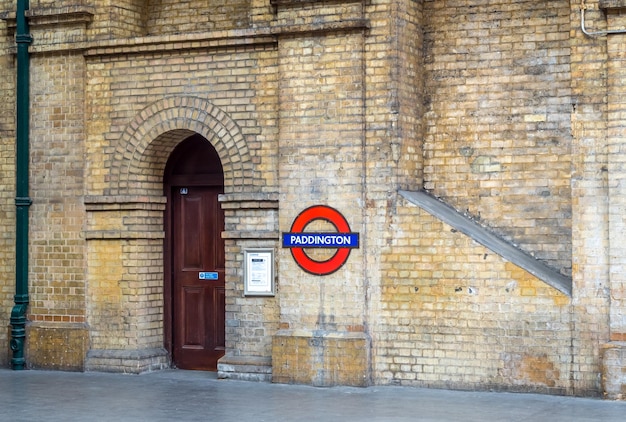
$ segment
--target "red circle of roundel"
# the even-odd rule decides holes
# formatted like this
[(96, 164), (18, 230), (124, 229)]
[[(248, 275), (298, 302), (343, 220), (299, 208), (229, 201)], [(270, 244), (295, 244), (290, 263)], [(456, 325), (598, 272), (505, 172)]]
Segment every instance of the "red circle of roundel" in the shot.
[[(306, 226), (313, 221), (322, 219), (328, 221), (336, 228), (339, 233), (350, 233), (350, 228), (348, 223), (343, 215), (333, 208), (322, 205), (316, 205), (306, 209), (299, 214), (294, 221), (290, 231), (293, 233), (301, 233)], [(328, 275), (338, 270), (346, 261), (350, 253), (350, 248), (338, 248), (335, 254), (327, 260), (323, 261), (317, 261), (312, 259), (304, 252), (303, 248), (297, 247), (292, 247), (291, 252), (294, 259), (302, 269), (310, 273), (317, 275)]]

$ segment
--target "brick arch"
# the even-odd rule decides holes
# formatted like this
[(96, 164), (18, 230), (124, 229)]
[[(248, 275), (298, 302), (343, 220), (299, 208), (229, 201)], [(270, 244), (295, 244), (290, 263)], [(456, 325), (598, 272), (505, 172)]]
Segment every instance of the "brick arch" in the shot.
[(126, 128), (118, 142), (110, 164), (110, 183), (107, 195), (162, 195), (162, 178), (166, 162), (171, 152), (180, 141), (195, 133), (202, 135), (214, 146), (222, 162), (224, 174), (225, 192), (242, 192), (244, 185), (253, 184), (257, 176), (253, 168), (250, 152), (245, 139), (239, 127), (227, 113), (207, 100), (195, 97), (168, 97), (154, 103), (142, 110)]

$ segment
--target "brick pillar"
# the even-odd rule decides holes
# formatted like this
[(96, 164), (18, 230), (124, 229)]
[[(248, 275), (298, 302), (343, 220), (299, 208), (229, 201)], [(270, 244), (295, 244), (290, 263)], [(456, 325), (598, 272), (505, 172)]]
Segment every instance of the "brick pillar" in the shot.
[[(601, 389), (597, 376), (601, 371), (600, 350), (598, 346), (609, 338), (608, 316), (610, 303), (607, 288), (609, 281), (608, 261), (609, 227), (606, 177), (607, 173), (607, 109), (606, 105), (607, 71), (606, 37), (587, 37), (580, 30), (580, 4), (572, 2), (571, 20), (573, 28), (570, 51), (572, 110), (571, 116), (572, 134), (571, 156), (572, 160), (571, 190), (572, 194), (572, 278), (573, 282), (572, 303), (574, 307), (572, 321), (576, 329), (572, 331), (573, 341), (573, 363), (579, 374), (572, 381), (572, 395), (596, 395)], [(598, 23), (604, 21), (604, 14), (597, 9), (586, 14), (594, 23), (593, 29), (600, 29)]]
[(85, 369), (115, 372), (137, 373), (169, 367), (169, 357), (163, 346), (163, 265), (163, 223), (163, 211), (165, 207), (165, 197), (102, 196), (86, 198), (87, 228), (84, 233), (87, 244), (87, 319), (89, 324), (91, 345), (85, 363)]
[[(610, 342), (603, 349), (603, 362), (602, 375), (604, 394), (610, 398), (623, 398), (626, 394), (626, 271), (626, 243), (624, 239), (626, 234), (626, 122), (623, 118), (626, 113), (626, 58), (623, 53), (626, 46), (626, 34), (607, 36), (608, 64), (608, 157), (609, 243), (609, 270), (610, 310), (609, 314)], [(626, 23), (626, 1), (601, 2), (600, 6), (606, 6), (607, 28), (623, 28)]]
[(91, 28), (93, 36), (97, 39), (108, 39), (116, 37), (124, 37), (143, 36), (147, 34), (147, 21), (150, 14), (147, 6), (148, 2), (144, 0), (117, 0), (115, 1), (106, 1), (92, 9), (95, 14)]
[[(279, 122), (280, 230), (287, 233), (297, 215), (311, 205), (329, 205), (345, 216), (353, 232), (360, 232), (363, 226), (364, 172), (364, 38), (363, 4), (359, 1), (304, 3), (300, 1), (274, 0), (277, 13), (274, 27), (279, 35), (280, 118)], [(365, 385), (369, 383), (370, 354), (369, 337), (365, 331), (366, 291), (364, 280), (363, 252), (362, 248), (352, 250), (347, 262), (338, 271), (326, 276), (309, 275), (297, 265), (288, 249), (279, 249), (279, 276), (280, 330), (273, 338), (272, 359), (273, 381), (327, 386), (336, 384)], [(333, 232), (335, 228), (324, 220), (306, 226), (305, 231)], [(328, 259), (333, 250), (307, 251), (316, 260)]]
[(84, 221), (83, 191), (85, 171), (84, 154), (85, 119), (84, 114), (85, 94), (84, 89), (85, 61), (80, 51), (68, 50), (68, 46), (85, 41), (88, 22), (92, 19), (90, 9), (82, 6), (71, 6), (64, 8), (31, 8), (31, 31), (36, 43), (32, 46), (30, 79), (31, 127), (30, 145), (32, 206), (29, 242), (30, 291), (29, 324), (27, 331), (27, 365), (32, 368), (82, 370), (88, 346), (88, 329), (86, 325), (85, 298), (85, 243), (82, 233)]
[(225, 329), (226, 341), (226, 354), (218, 361), (218, 378), (225, 378), (258, 381), (270, 381), (272, 372), (271, 359), (272, 336), (278, 329), (278, 316), (277, 297), (273, 295), (266, 296), (246, 295), (244, 283), (245, 275), (245, 265), (244, 260), (246, 250), (262, 249), (276, 251), (279, 237), (277, 216), (278, 198), (277, 194), (251, 193), (221, 194), (220, 201), (225, 217), (225, 229), (222, 236), (225, 240), (226, 266), (226, 325)]

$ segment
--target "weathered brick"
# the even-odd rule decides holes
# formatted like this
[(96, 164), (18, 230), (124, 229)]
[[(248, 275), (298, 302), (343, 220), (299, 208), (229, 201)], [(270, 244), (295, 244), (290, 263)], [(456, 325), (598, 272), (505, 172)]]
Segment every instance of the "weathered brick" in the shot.
[[(624, 221), (624, 77), (622, 37), (585, 37), (580, 30), (580, 6), (574, 2), (389, 0), (321, 2), (250, 0), (199, 2), (126, 0), (96, 7), (43, 0), (32, 2), (31, 95), (30, 323), (32, 336), (45, 344), (28, 348), (35, 366), (66, 367), (60, 339), (79, 339), (88, 326), (90, 344), (71, 360), (74, 369), (85, 352), (88, 369), (142, 371), (168, 365), (164, 349), (164, 166), (176, 144), (196, 132), (215, 146), (224, 170), (225, 192), (221, 201), (225, 216), (227, 377), (266, 379), (273, 360), (275, 381), (363, 385), (370, 383), (481, 389), (488, 388), (584, 395), (619, 395), (626, 328)], [(0, 322), (8, 323), (14, 286), (15, 208), (14, 19), (9, 13), (1, 25), (0, 101), (0, 275)], [(343, 213), (362, 242), (339, 271), (324, 277), (305, 274), (278, 241), (304, 207), (326, 203)], [(499, 236), (574, 280), (571, 298), (396, 195), (398, 190), (426, 189)], [(249, 248), (275, 249), (276, 297), (244, 297), (244, 251)], [(587, 25), (597, 30), (624, 27), (624, 14), (614, 2), (587, 0)], [(8, 362), (8, 335), (0, 329), (0, 362)], [(334, 230), (332, 225), (317, 221), (306, 230)], [(329, 251), (307, 251), (313, 258), (327, 259)], [(12, 10), (14, 4), (2, 0), (2, 10)]]

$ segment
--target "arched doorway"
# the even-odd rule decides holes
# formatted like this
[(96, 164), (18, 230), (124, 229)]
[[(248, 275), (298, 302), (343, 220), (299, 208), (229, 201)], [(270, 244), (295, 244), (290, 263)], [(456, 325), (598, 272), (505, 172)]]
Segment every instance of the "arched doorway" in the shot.
[(220, 158), (211, 144), (201, 135), (193, 135), (180, 143), (171, 154), (165, 169), (164, 188), (167, 201), (165, 220), (166, 231), (165, 252), (165, 303), (164, 310), (166, 347), (171, 354), (173, 366), (183, 369), (216, 370), (218, 360), (225, 352), (225, 293), (224, 284), (225, 262), (224, 243), (220, 235), (224, 229), (224, 216), (217, 198), (224, 190), (224, 177)]

